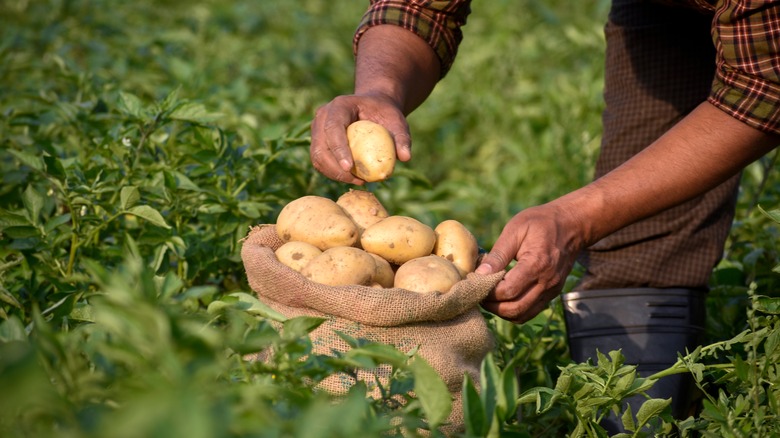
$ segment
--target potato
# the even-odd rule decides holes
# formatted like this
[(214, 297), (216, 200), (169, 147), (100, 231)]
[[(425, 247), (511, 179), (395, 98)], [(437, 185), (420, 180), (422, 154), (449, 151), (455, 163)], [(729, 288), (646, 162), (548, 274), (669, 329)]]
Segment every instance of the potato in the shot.
[(431, 255), (435, 243), (436, 237), (432, 228), (413, 218), (398, 215), (388, 217), (365, 229), (361, 235), (360, 242), (362, 248), (371, 253), (377, 254), (389, 262), (400, 265), (412, 259), (424, 256)]
[(360, 236), (358, 226), (347, 215), (342, 208), (330, 199), (312, 195), (299, 198), (288, 203), (281, 211), (277, 219), (276, 226), (277, 233), (283, 242), (298, 241), (309, 243), (324, 251), (329, 248), (339, 246), (353, 246), (358, 243)]
[(434, 230), (436, 234), (436, 242), (433, 250), (433, 254), (446, 258), (453, 263), (458, 270), (462, 278), (465, 278), (467, 274), (474, 271), (479, 253), (479, 248), (475, 237), (464, 225), (455, 220), (446, 220), (437, 225)]
[(361, 233), (368, 227), (389, 216), (387, 211), (373, 193), (363, 190), (355, 190), (351, 189), (347, 192), (340, 196), (336, 202), (357, 225)]
[(461, 280), (461, 276), (454, 264), (445, 258), (434, 255), (427, 256), (413, 259), (405, 263), (399, 267), (396, 273), (394, 283), (394, 287), (401, 288), (420, 293), (425, 293), (436, 291), (444, 293), (449, 291), (455, 283)]
[(305, 242), (295, 241), (290, 241), (280, 246), (275, 252), (277, 259), (283, 264), (299, 272), (314, 258), (322, 253), (320, 249), (313, 245)]
[(328, 248), (318, 256), (312, 259), (301, 271), (304, 276), (317, 283), (333, 286), (348, 285), (371, 285), (376, 272), (376, 264), (373, 257), (366, 252), (358, 248), (346, 246)]
[(372, 281), (382, 287), (389, 288), (393, 287), (395, 273), (390, 263), (386, 260), (377, 254), (369, 253), (375, 260), (376, 266), (375, 274)]
[(368, 182), (382, 181), (390, 177), (394, 169), (396, 158), (396, 154), (394, 141), (388, 130), (381, 125), (368, 120), (359, 120), (347, 126), (347, 137), (349, 146), (351, 150), (354, 164), (351, 171), (356, 176)]

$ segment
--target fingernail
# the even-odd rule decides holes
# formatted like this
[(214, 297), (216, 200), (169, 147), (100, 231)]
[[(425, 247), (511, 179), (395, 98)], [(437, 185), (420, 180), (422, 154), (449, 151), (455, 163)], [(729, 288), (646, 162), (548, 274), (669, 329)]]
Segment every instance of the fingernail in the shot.
[(481, 264), (475, 271), (477, 274), (484, 275), (490, 274), (492, 270), (491, 266), (487, 264)]

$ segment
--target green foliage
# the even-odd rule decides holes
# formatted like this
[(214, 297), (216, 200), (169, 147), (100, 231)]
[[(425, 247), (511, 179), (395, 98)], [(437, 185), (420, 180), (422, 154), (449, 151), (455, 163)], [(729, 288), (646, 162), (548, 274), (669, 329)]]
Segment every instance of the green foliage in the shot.
[[(96, 263), (89, 268), (98, 290), (80, 312), (89, 323), (71, 327), (56, 327), (35, 309), (30, 326), (26, 328), (15, 314), (0, 324), (0, 381), (5, 393), (0, 399), (0, 435), (9, 436), (46, 436), (56, 431), (61, 436), (351, 436), (355, 437), (385, 433), (393, 436), (406, 429), (413, 436), (417, 427), (429, 427), (419, 421), (424, 414), (434, 428), (449, 415), (449, 391), (433, 369), (420, 359), (410, 357), (387, 345), (353, 341), (353, 348), (343, 355), (327, 356), (313, 355), (308, 335), (323, 319), (303, 317), (288, 320), (273, 312), (251, 295), (239, 292), (217, 297), (214, 290), (194, 289), (182, 290), (172, 273), (162, 278), (138, 258), (130, 258), (111, 273)], [(380, 398), (368, 403), (365, 384), (356, 385), (337, 400), (315, 387), (325, 377), (339, 373), (354, 375), (357, 369), (370, 369), (381, 364), (391, 364), (394, 374)], [(251, 353), (258, 351), (269, 356), (258, 361)], [(416, 397), (412, 398), (407, 391), (414, 389)]]

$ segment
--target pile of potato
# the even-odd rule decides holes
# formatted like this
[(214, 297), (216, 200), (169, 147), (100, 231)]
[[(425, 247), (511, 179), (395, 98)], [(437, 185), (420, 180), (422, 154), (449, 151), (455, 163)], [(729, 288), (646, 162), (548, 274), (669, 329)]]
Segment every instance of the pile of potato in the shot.
[(390, 214), (371, 192), (351, 189), (339, 197), (337, 201), (317, 196), (305, 196), (292, 201), (282, 209), (277, 219), (276, 228), (279, 237), (284, 243), (275, 252), (279, 261), (315, 282), (331, 286), (348, 285), (362, 285), (380, 288), (397, 287), (421, 293), (436, 291), (445, 292), (475, 269), (479, 250), (475, 236), (464, 226), (456, 220), (447, 220), (432, 228), (411, 217)]

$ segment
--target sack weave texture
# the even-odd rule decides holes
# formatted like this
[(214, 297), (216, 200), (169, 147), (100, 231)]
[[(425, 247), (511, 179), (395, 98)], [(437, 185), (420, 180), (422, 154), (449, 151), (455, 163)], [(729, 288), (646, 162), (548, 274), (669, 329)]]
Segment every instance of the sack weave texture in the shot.
[[(433, 292), (422, 294), (398, 288), (374, 288), (360, 285), (330, 286), (315, 283), (278, 261), (274, 252), (284, 242), (278, 237), (274, 224), (253, 226), (243, 243), (241, 253), (249, 284), (260, 301), (289, 318), (308, 316), (324, 318), (325, 322), (311, 333), (313, 353), (331, 355), (334, 351), (345, 352), (351, 347), (335, 333), (342, 332), (352, 337), (391, 345), (406, 353), (418, 347), (418, 354), (439, 373), (453, 396), (453, 411), (449, 421), (458, 430), (462, 425), (461, 390), (464, 374), (468, 372), (477, 383), (481, 361), (494, 346), (494, 341), (478, 305), (503, 277), (503, 272), (485, 276), (471, 273), (446, 293)], [(321, 382), (319, 387), (335, 394), (345, 394), (356, 381), (345, 375), (333, 375)], [(358, 377), (371, 387), (376, 378), (383, 383), (388, 380), (390, 367), (380, 367), (374, 370), (358, 372)]]

